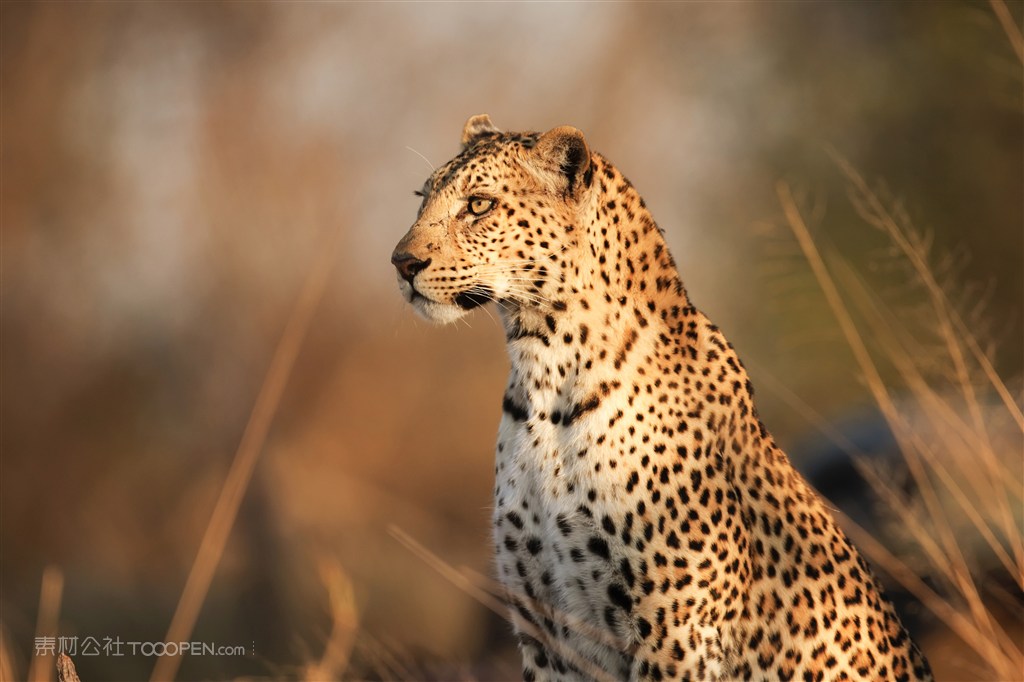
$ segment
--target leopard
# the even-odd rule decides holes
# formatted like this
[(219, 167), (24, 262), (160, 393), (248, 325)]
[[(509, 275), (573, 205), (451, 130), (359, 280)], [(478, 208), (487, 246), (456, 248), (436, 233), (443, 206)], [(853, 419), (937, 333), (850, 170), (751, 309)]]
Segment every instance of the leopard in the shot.
[(825, 503), (799, 474), (759, 418), (747, 372), (724, 333), (692, 304), (662, 232), (633, 184), (571, 125), (543, 132), (503, 132), (484, 114), (471, 117), (463, 127), (460, 152), (425, 180), (415, 222), (391, 253), (401, 294), (422, 317), (442, 325), (492, 302), (504, 331), (509, 363), (496, 446), (492, 522), (495, 567), (522, 659), (522, 680), (931, 680), (929, 664), (903, 625), (868, 564), (839, 526)]

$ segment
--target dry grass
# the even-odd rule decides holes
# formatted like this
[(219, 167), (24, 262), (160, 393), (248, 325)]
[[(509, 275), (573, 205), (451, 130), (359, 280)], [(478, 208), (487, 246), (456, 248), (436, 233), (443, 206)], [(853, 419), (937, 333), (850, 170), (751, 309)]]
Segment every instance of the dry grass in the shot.
[(0, 625), (0, 682), (14, 682), (17, 678), (15, 674), (15, 664), (12, 658), (14, 650), (11, 646), (6, 628)]
[(58, 675), (58, 682), (81, 682), (76, 669), (72, 660), (67, 654), (61, 653), (57, 657), (57, 662), (56, 667)]
[[(43, 637), (56, 638), (58, 633), (60, 607), (63, 595), (64, 579), (62, 571), (54, 566), (49, 566), (43, 572), (41, 585), (39, 607), (37, 612), (36, 641)], [(31, 662), (27, 678), (31, 682), (49, 682), (52, 678), (52, 670), (51, 661), (49, 657), (39, 655), (38, 649)]]
[[(327, 232), (275, 351), (204, 536), (164, 641), (169, 642), (187, 641), (192, 632), (216, 571), (258, 458), (312, 318), (327, 286), (329, 274), (340, 246), (343, 233), (338, 225)], [(151, 680), (173, 680), (180, 664), (180, 656), (167, 656), (158, 657)], [(328, 662), (331, 666), (341, 665), (331, 655)]]
[[(835, 158), (849, 183), (851, 199), (863, 220), (886, 236), (924, 294), (934, 336), (941, 341), (937, 360), (900, 321), (907, 318), (887, 309), (886, 302), (867, 288), (843, 259), (823, 257), (787, 184), (781, 182), (776, 189), (787, 221), (853, 353), (866, 384), (899, 445), (919, 498), (910, 499), (882, 474), (864, 465), (865, 474), (924, 560), (927, 575), (938, 582), (934, 590), (908, 564), (858, 528), (850, 529), (858, 545), (976, 652), (991, 679), (1017, 679), (1024, 668), (1024, 658), (1016, 641), (993, 613), (983, 593), (990, 576), (981, 575), (977, 553), (965, 545), (965, 525), (978, 535), (1016, 590), (1024, 589), (1024, 542), (1019, 523), (1021, 479), (1017, 466), (1024, 423), (1019, 406), (929, 264), (928, 243), (899, 211), (885, 204), (846, 160)], [(997, 445), (993, 438), (993, 400), (1010, 424), (1011, 438)], [(896, 380), (884, 380), (877, 354), (895, 371)], [(874, 340), (874, 354), (869, 348), (869, 338)]]
[(350, 579), (340, 565), (335, 562), (323, 560), (320, 565), (321, 579), (327, 589), (329, 609), (332, 617), (332, 626), (321, 657), (317, 662), (307, 666), (301, 678), (309, 682), (315, 682), (321, 680), (342, 679), (349, 662), (359, 624), (358, 611), (356, 607), (353, 586)]
[(1024, 63), (1024, 37), (1020, 28), (1014, 20), (1004, 0), (990, 0), (990, 4), (1012, 47), (1020, 60)]

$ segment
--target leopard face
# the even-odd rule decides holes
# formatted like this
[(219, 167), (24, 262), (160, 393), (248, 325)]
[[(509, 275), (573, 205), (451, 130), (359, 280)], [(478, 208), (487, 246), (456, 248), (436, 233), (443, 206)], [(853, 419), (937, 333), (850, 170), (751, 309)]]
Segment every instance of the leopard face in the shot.
[(396, 267), (400, 291), (422, 317), (438, 323), (451, 323), (482, 304), (493, 301), (504, 309), (546, 301), (554, 284), (565, 282), (566, 270), (579, 246), (575, 209), (591, 184), (590, 153), (580, 131), (570, 127), (558, 128), (543, 135), (532, 133), (502, 134), (485, 115), (471, 118), (464, 129), (461, 153), (430, 176), (417, 194), (424, 196), (415, 222), (393, 251), (392, 262)]

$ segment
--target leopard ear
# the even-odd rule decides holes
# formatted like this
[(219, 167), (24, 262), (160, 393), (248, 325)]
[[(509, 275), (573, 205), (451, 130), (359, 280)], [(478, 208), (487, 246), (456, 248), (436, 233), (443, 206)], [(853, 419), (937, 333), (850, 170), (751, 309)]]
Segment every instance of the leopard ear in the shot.
[(559, 191), (567, 195), (575, 195), (585, 186), (590, 186), (592, 179), (591, 154), (582, 132), (572, 126), (560, 126), (541, 135), (533, 149), (533, 155), (540, 167), (555, 174)]
[(481, 114), (470, 117), (465, 124), (463, 129), (461, 141), (463, 149), (467, 149), (477, 143), (483, 137), (502, 132), (494, 126), (487, 114)]

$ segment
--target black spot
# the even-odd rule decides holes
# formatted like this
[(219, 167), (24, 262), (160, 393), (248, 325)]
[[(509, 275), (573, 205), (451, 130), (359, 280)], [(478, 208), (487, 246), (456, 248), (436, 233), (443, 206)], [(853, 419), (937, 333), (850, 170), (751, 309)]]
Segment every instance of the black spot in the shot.
[(527, 410), (514, 402), (510, 395), (506, 395), (503, 400), (503, 411), (516, 421), (526, 421), (529, 417)]
[(535, 536), (528, 539), (526, 545), (529, 552), (533, 555), (537, 555), (541, 551), (542, 545), (541, 540)]
[(617, 583), (613, 583), (606, 589), (610, 600), (614, 604), (628, 613), (631, 612), (633, 604), (631, 598), (623, 587)]
[(545, 346), (550, 346), (550, 341), (548, 337), (540, 332), (527, 329), (517, 324), (507, 334), (506, 339), (510, 342), (525, 338), (533, 338), (539, 340)]
[(629, 588), (633, 587), (635, 583), (635, 577), (633, 573), (631, 565), (628, 559), (623, 558), (620, 563), (620, 571)]
[(566, 427), (587, 412), (597, 408), (600, 402), (597, 396), (594, 395), (580, 403), (575, 404), (563, 420)]
[(641, 638), (647, 638), (650, 634), (652, 630), (652, 626), (647, 620), (642, 617), (637, 619), (637, 627)]
[(607, 542), (602, 538), (593, 535), (588, 541), (587, 548), (594, 554), (601, 557), (606, 560), (610, 558), (610, 552)]

